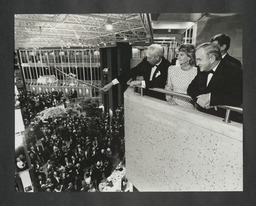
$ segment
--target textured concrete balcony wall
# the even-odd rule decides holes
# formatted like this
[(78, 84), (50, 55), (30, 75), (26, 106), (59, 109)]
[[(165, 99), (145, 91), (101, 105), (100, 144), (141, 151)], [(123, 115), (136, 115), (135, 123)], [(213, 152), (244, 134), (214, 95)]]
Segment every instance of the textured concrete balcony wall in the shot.
[(225, 124), (221, 118), (212, 116), (192, 110), (169, 105), (164, 101), (136, 94), (129, 88), (124, 95), (125, 100), (124, 104), (125, 108), (125, 135), (126, 157), (126, 176), (134, 185), (140, 191), (243, 191), (243, 167), (242, 146), (243, 142), (242, 133), (242, 125), (237, 123)]

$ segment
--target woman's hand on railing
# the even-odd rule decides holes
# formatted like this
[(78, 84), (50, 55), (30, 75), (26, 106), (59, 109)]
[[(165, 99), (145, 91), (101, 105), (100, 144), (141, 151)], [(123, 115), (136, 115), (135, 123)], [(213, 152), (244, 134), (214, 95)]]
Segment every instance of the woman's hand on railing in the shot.
[[(172, 89), (172, 85), (168, 85), (168, 83), (165, 87), (165, 90), (170, 91), (172, 91), (173, 87)], [(167, 102), (171, 102), (172, 98), (172, 96), (171, 95), (167, 95), (166, 93), (166, 98)]]
[(168, 84), (166, 85), (165, 86), (165, 90), (169, 91), (173, 91), (173, 86)]

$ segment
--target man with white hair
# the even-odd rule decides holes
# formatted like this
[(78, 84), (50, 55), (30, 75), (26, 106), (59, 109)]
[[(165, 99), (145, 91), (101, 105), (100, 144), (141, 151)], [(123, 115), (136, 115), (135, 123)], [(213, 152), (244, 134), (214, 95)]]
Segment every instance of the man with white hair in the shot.
[(146, 54), (146, 58), (143, 59), (141, 63), (140, 63), (135, 67), (131, 69), (126, 70), (108, 84), (104, 86), (101, 90), (105, 92), (109, 90), (114, 85), (119, 83), (126, 84), (128, 80), (132, 79), (133, 81), (130, 82), (130, 86), (139, 86), (146, 89), (144, 94), (154, 97), (165, 100), (165, 95), (148, 90), (148, 88), (164, 88), (166, 84), (168, 68), (171, 65), (169, 61), (164, 58), (164, 50), (162, 46), (157, 44), (153, 44), (148, 47)]

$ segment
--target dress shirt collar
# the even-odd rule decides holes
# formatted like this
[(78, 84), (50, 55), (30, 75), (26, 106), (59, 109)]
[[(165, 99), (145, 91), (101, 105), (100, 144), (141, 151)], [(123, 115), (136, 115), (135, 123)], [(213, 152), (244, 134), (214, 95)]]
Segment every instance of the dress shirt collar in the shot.
[(224, 59), (227, 54), (226, 52), (223, 56), (222, 54), (222, 59)]
[(220, 62), (211, 70), (215, 72), (217, 68), (220, 63)]

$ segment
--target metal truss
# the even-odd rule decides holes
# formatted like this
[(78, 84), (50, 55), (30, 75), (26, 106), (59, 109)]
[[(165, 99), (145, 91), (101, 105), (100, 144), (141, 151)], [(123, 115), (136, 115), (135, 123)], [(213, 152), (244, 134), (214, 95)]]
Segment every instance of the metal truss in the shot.
[[(124, 14), (19, 14), (15, 15), (15, 49), (22, 48), (33, 48), (56, 47), (94, 47), (119, 42), (128, 42), (132, 43), (136, 42), (149, 41), (149, 31), (141, 19), (141, 14), (133, 14), (126, 13)], [(113, 26), (113, 30), (110, 31), (105, 28), (106, 22), (111, 22)]]

